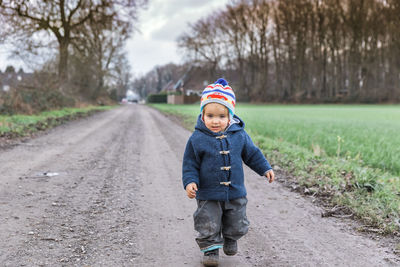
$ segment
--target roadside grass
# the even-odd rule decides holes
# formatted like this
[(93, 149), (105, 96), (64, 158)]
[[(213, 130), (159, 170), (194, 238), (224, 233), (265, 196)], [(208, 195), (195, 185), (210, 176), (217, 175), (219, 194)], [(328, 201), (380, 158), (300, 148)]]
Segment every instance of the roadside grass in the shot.
[(26, 136), (35, 132), (53, 127), (62, 123), (65, 121), (71, 120), (75, 118), (82, 117), (86, 116), (98, 111), (107, 110), (112, 108), (112, 106), (89, 106), (82, 108), (66, 108), (58, 110), (48, 111), (40, 113), (36, 115), (12, 115), (10, 116), (0, 115), (0, 137), (5, 137), (9, 138)]
[[(294, 106), (274, 105), (268, 106), (242, 104), (235, 112), (246, 122), (246, 129), (273, 165), (292, 175), (299, 186), (297, 190), (318, 197), (323, 197), (327, 199), (331, 207), (336, 206), (346, 207), (351, 214), (363, 221), (366, 227), (379, 228), (380, 232), (388, 234), (400, 234), (400, 133), (400, 107), (396, 106), (364, 105), (332, 105)], [(192, 131), (199, 111), (198, 105), (174, 105), (158, 104), (152, 106), (164, 112), (180, 117), (188, 129)]]

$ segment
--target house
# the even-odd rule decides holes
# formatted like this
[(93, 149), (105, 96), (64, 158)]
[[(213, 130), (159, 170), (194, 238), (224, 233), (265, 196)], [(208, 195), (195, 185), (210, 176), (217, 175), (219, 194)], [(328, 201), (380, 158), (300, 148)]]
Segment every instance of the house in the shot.
[(168, 83), (164, 85), (161, 91), (163, 92), (167, 92), (168, 93), (173, 92), (175, 91), (174, 87), (174, 83), (171, 79), (169, 82), (168, 80)]
[(202, 92), (204, 88), (208, 83), (205, 78), (207, 74), (202, 68), (191, 65), (187, 70), (175, 84), (173, 88), (173, 92), (178, 92), (181, 94), (172, 94), (168, 95), (168, 104), (187, 104), (194, 103), (200, 101), (200, 97)]
[(17, 72), (14, 71), (14, 68), (9, 66), (4, 73), (0, 72), (0, 92), (7, 92), (14, 88), (16, 88), (20, 85), (27, 84), (31, 84), (31, 83), (33, 79), (33, 73), (25, 73), (22, 69), (22, 68)]

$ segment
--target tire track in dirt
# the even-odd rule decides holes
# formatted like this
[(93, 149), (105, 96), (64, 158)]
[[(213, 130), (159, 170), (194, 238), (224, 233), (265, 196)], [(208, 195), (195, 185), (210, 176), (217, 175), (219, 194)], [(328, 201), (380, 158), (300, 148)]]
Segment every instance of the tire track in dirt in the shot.
[[(139, 191), (141, 198), (137, 200), (139, 205), (138, 216), (142, 221), (136, 230), (141, 241), (138, 250), (141, 256), (135, 262), (135, 266), (202, 266), (201, 261), (202, 256), (194, 239), (196, 235), (194, 230), (192, 215), (196, 208), (196, 202), (187, 198), (181, 182), (181, 168), (183, 152), (189, 133), (157, 111), (144, 106), (140, 111), (140, 117), (143, 123), (142, 125), (145, 135), (141, 150), (139, 179), (145, 181)], [(221, 255), (222, 261), (220, 266), (250, 266), (245, 259)]]
[[(119, 241), (126, 243), (125, 234), (112, 234), (112, 242), (105, 242), (110, 232), (120, 228), (116, 220), (121, 220), (128, 224), (135, 223), (130, 219), (124, 220), (123, 214), (130, 210), (131, 198), (119, 195), (122, 191), (128, 195), (135, 191), (133, 186), (127, 186), (125, 191), (121, 189), (118, 179), (128, 183), (133, 183), (127, 178), (128, 170), (127, 154), (132, 155), (133, 163), (135, 153), (131, 153), (125, 145), (129, 136), (128, 128), (123, 126), (134, 115), (131, 111), (119, 109), (101, 118), (101, 123), (96, 122), (95, 118), (88, 125), (77, 123), (78, 128), (69, 133), (77, 136), (77, 140), (65, 140), (66, 146), (56, 144), (53, 148), (58, 156), (54, 161), (50, 159), (55, 155), (48, 155), (42, 158), (28, 173), (42, 169), (43, 165), (54, 170), (61, 169), (60, 176), (50, 178), (46, 177), (38, 177), (33, 179), (28, 175), (16, 182), (20, 188), (30, 188), (32, 198), (36, 197), (35, 187), (43, 187), (40, 198), (36, 198), (31, 208), (35, 210), (36, 216), (22, 218), (27, 224), (22, 233), (17, 227), (18, 242), (15, 243), (15, 235), (10, 235), (12, 243), (0, 256), (1, 262), (6, 262), (11, 266), (23, 264), (39, 266), (44, 265), (52, 266), (56, 263), (62, 265), (81, 264), (88, 258), (94, 258), (98, 254), (110, 258), (107, 254), (122, 250), (117, 249)], [(20, 197), (15, 203), (20, 202), (25, 204), (19, 206), (9, 207), (8, 211), (19, 210), (26, 213), (26, 202), (31, 201)], [(120, 259), (123, 264), (132, 259), (126, 259), (130, 253), (126, 253)], [(48, 140), (47, 136), (35, 141), (44, 143)], [(117, 263), (112, 254), (110, 263)], [(91, 129), (85, 133), (78, 132), (85, 129)], [(120, 201), (116, 197), (121, 197), (125, 201)], [(128, 228), (125, 232), (133, 234)], [(98, 259), (97, 263), (101, 263), (103, 259)], [(129, 177), (132, 177), (133, 172), (129, 172)], [(113, 249), (103, 249), (108, 246)], [(102, 240), (96, 243), (96, 239)]]

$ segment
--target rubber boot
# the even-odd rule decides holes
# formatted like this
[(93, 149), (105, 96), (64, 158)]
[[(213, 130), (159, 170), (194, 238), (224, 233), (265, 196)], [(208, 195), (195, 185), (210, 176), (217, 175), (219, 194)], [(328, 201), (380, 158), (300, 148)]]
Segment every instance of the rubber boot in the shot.
[(203, 261), (204, 266), (218, 266), (219, 262), (219, 249), (215, 249), (210, 251), (204, 252)]
[(237, 241), (232, 239), (226, 238), (224, 238), (224, 243), (223, 250), (226, 255), (231, 256), (235, 255), (236, 254), (238, 250)]

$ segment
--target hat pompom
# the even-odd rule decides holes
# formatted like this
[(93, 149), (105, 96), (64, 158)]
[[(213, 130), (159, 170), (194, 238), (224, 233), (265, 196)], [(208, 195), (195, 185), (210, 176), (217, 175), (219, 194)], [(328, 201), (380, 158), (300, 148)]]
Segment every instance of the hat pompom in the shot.
[(228, 83), (225, 79), (221, 78), (220, 78), (213, 84), (220, 84), (224, 86), (228, 85)]

